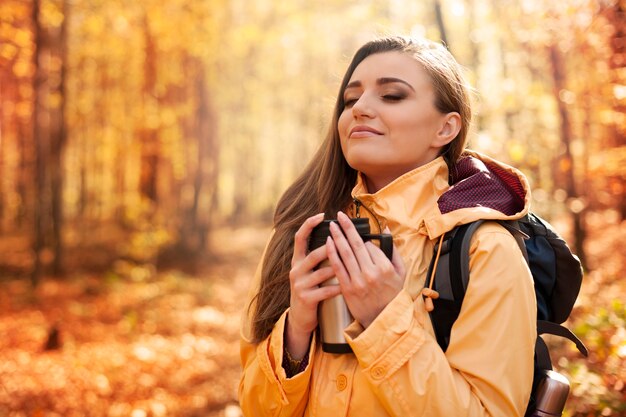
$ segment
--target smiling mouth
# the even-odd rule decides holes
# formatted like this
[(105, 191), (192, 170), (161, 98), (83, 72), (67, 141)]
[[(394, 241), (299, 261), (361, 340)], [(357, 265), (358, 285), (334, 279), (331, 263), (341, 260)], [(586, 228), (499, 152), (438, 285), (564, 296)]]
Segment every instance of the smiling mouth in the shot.
[(364, 126), (357, 126), (350, 130), (349, 137), (352, 138), (364, 138), (381, 135), (382, 133), (372, 128), (371, 128)]

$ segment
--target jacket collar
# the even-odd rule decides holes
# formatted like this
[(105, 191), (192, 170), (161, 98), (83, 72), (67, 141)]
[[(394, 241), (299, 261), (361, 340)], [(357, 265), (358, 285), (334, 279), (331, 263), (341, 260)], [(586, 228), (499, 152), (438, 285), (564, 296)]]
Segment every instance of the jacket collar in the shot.
[[(396, 233), (415, 232), (426, 233), (422, 220), (440, 215), (436, 204), (439, 197), (449, 189), (448, 178), (448, 168), (443, 158), (440, 157), (431, 162), (406, 173), (393, 181), (375, 193), (369, 193), (362, 174), (359, 173), (356, 184), (352, 192), (352, 197), (360, 202), (363, 206), (360, 210), (360, 216), (374, 217), (379, 221), (382, 228), (388, 227)], [(377, 226), (375, 224), (371, 227), (376, 230)]]
[[(427, 235), (432, 239), (436, 238), (457, 226), (481, 219), (509, 220), (523, 217), (528, 211), (530, 204), (530, 187), (524, 175), (516, 169), (479, 153), (468, 150), (464, 159), (454, 166), (450, 186), (448, 166), (442, 157), (406, 173), (375, 193), (369, 194), (361, 172), (351, 195), (357, 200), (365, 207), (360, 209), (360, 216), (375, 217), (383, 230), (387, 226), (395, 233), (416, 232)], [(373, 232), (377, 232), (376, 220), (372, 226)]]

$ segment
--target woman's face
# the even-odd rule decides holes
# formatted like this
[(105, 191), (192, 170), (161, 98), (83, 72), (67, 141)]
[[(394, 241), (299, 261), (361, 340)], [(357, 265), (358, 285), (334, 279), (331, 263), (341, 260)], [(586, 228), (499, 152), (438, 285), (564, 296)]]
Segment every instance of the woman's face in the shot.
[(434, 107), (435, 95), (430, 78), (420, 64), (408, 54), (393, 51), (370, 55), (357, 66), (344, 92), (345, 107), (338, 120), (338, 131), (344, 156), (351, 167), (365, 174), (369, 192), (374, 192), (408, 171), (432, 161), (437, 157), (442, 146), (451, 140), (447, 135), (442, 142), (442, 134), (446, 133), (449, 116), (441, 113)]

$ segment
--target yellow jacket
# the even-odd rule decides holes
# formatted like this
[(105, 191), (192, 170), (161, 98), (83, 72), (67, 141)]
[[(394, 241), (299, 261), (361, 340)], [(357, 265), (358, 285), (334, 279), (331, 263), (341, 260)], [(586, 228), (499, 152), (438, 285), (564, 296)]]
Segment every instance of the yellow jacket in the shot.
[[(502, 182), (498, 175), (513, 178), (523, 193), (517, 213), (507, 215), (472, 200), (467, 206), (442, 213), (440, 206), (443, 194), (454, 189), (448, 183), (448, 168), (441, 157), (402, 176), (374, 194), (368, 194), (360, 177), (352, 194), (377, 217), (383, 228), (388, 226), (408, 270), (404, 288), (366, 330), (355, 321), (344, 333), (355, 354), (332, 354), (323, 352), (316, 337), (312, 341), (307, 369), (289, 379), (282, 367), (284, 326), (287, 311), (280, 317), (269, 337), (258, 345), (250, 344), (251, 327), (248, 316), (244, 313), (241, 336), (241, 357), (243, 372), (239, 388), (240, 403), (245, 416), (308, 416), (312, 417), (423, 416), (523, 416), (532, 386), (534, 345), (536, 337), (536, 304), (532, 277), (514, 237), (494, 221), (483, 224), (473, 236), (470, 251), (470, 279), (461, 312), (452, 329), (449, 347), (445, 354), (437, 343), (430, 320), (420, 295), (437, 238), (458, 225), (481, 219), (517, 219), (527, 213), (530, 199), (528, 183), (520, 171), (473, 152), (479, 166), (488, 167), (484, 178)], [(256, 293), (260, 278), (259, 267), (250, 294)], [(361, 216), (369, 215), (366, 210), (360, 209)], [(371, 221), (374, 234), (378, 225)], [(465, 195), (474, 189), (466, 187)]]

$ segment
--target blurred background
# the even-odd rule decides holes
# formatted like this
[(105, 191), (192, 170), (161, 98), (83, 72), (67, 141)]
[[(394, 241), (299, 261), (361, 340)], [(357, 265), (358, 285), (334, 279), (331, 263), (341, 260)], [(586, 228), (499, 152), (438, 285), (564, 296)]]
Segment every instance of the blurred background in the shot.
[(1, 0), (0, 5), (0, 416), (240, 416), (236, 396), (239, 373), (238, 326), (247, 288), (267, 238), (276, 201), (311, 156), (327, 130), (340, 79), (353, 53), (362, 43), (380, 35), (402, 33), (443, 41), (463, 66), (476, 91), (471, 147), (520, 168), (533, 183), (533, 210), (552, 222), (584, 262), (586, 274), (581, 295), (568, 324), (584, 341), (592, 354), (585, 360), (570, 345), (551, 339), (553, 362), (573, 383), (566, 416), (626, 416), (626, 298), (624, 238), (626, 231), (626, 2), (622, 0), (425, 0), (319, 0), (315, 1), (239, 0)]

